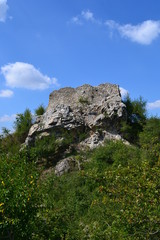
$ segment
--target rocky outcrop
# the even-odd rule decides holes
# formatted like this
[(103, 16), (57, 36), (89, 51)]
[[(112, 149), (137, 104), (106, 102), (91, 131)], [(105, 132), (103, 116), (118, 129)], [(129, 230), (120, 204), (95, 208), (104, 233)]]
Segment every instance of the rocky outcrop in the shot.
[(102, 84), (97, 87), (93, 87), (89, 85), (84, 85), (80, 87), (76, 88), (63, 88), (59, 90), (53, 91), (50, 95), (49, 100), (49, 104), (46, 111), (42, 116), (38, 117), (29, 132), (28, 137), (26, 140), (26, 144), (34, 140), (37, 135), (46, 135), (53, 131), (57, 133), (59, 129), (65, 129), (69, 130), (76, 129), (87, 129), (94, 132), (97, 128), (101, 128), (109, 132), (116, 134), (119, 132), (119, 124), (122, 118), (125, 118), (125, 105), (122, 103), (119, 88), (117, 85), (109, 84)]
[[(35, 139), (44, 137), (54, 133), (57, 138), (61, 138), (64, 131), (74, 134), (74, 142), (77, 146), (77, 149), (87, 147), (92, 148), (96, 147), (101, 144), (107, 139), (121, 139), (119, 133), (121, 120), (126, 118), (126, 113), (125, 106), (122, 102), (119, 87), (115, 85), (107, 83), (94, 87), (89, 85), (85, 85), (75, 88), (68, 87), (53, 91), (50, 95), (49, 100), (49, 104), (45, 112), (42, 116), (38, 117), (33, 125), (30, 130), (27, 138), (25, 142), (26, 145), (30, 145), (34, 143)], [(82, 140), (80, 137), (76, 137), (80, 135), (84, 135)], [(67, 164), (68, 160), (64, 162)]]
[(90, 148), (88, 149), (93, 149), (101, 145), (103, 145), (106, 140), (121, 140), (124, 144), (129, 145), (129, 142), (125, 140), (118, 134), (108, 132), (104, 130), (99, 130), (101, 131), (97, 131), (83, 141), (79, 143), (81, 144), (77, 145), (80, 146), (80, 149), (85, 150), (87, 146), (88, 147)]
[(65, 173), (72, 172), (70, 171), (77, 170), (81, 170), (81, 165), (79, 161), (74, 157), (67, 157), (69, 158), (65, 158), (58, 162), (55, 167), (55, 174), (58, 176), (60, 176), (64, 174)]

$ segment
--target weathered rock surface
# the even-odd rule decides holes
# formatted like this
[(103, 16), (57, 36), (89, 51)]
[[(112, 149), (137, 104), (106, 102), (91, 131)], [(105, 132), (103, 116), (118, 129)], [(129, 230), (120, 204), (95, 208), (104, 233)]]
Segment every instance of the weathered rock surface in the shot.
[(67, 173), (76, 169), (79, 170), (81, 169), (79, 161), (78, 161), (73, 157), (70, 157), (63, 159), (56, 164), (55, 169), (55, 174), (58, 176), (60, 176), (64, 174), (65, 173)]
[(90, 148), (88, 149), (93, 149), (99, 146), (104, 144), (105, 140), (120, 140), (126, 144), (127, 145), (129, 145), (129, 142), (125, 140), (118, 134), (108, 132), (104, 130), (105, 131), (97, 131), (89, 137), (84, 140), (85, 141), (80, 142), (79, 147), (80, 145), (80, 149), (85, 149), (87, 145)]
[(105, 130), (110, 132), (117, 133), (119, 129), (119, 123), (122, 118), (125, 118), (125, 105), (122, 103), (119, 88), (117, 85), (109, 84), (102, 84), (97, 87), (93, 87), (89, 85), (84, 85), (80, 87), (76, 88), (63, 88), (59, 90), (54, 91), (50, 94), (48, 107), (46, 111), (42, 116), (38, 117), (34, 125), (30, 129), (26, 143), (33, 140), (36, 135), (43, 133), (47, 133), (53, 131), (57, 132), (61, 128), (69, 130), (81, 128), (82, 129), (87, 128), (94, 131), (97, 127), (101, 127)]
[[(65, 131), (74, 134), (75, 138), (75, 144), (77, 144), (77, 149), (87, 147), (92, 148), (96, 147), (101, 144), (107, 139), (121, 139), (119, 133), (121, 120), (126, 118), (126, 113), (125, 106), (122, 102), (120, 93), (119, 86), (107, 83), (94, 87), (89, 85), (85, 85), (75, 88), (68, 87), (53, 91), (50, 95), (49, 100), (49, 104), (45, 113), (41, 116), (37, 118), (34, 124), (31, 128), (29, 132), (28, 136), (25, 142), (26, 145), (29, 145), (33, 143), (37, 137), (44, 137), (53, 133), (59, 138), (61, 137), (61, 133)], [(67, 170), (69, 168), (68, 159), (60, 163), (59, 168), (63, 168), (64, 165)], [(86, 137), (80, 140), (80, 138), (76, 139), (77, 134), (83, 134), (86, 133)]]

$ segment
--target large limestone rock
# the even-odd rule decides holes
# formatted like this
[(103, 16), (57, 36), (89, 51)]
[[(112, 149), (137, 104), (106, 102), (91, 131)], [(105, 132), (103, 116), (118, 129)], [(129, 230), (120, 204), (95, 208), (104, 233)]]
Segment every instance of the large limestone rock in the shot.
[(73, 137), (73, 143), (70, 143), (66, 148), (60, 147), (59, 154), (56, 154), (56, 160), (52, 160), (54, 161), (53, 165), (57, 164), (55, 167), (55, 174), (59, 176), (65, 173), (73, 170), (73, 168), (80, 169), (80, 165), (74, 157), (68, 157), (75, 148), (77, 152), (88, 148), (92, 149), (103, 144), (106, 139), (111, 140), (123, 140), (119, 133), (121, 121), (126, 118), (126, 110), (125, 106), (122, 102), (119, 87), (116, 85), (106, 83), (95, 87), (89, 85), (85, 85), (75, 88), (71, 88), (69, 87), (60, 89), (52, 92), (49, 98), (49, 104), (45, 113), (37, 118), (30, 130), (27, 138), (24, 144), (28, 146), (34, 144), (36, 138), (43, 138), (49, 135), (54, 134), (59, 142), (63, 141), (65, 137), (65, 133)]
[(117, 140), (117, 135), (119, 132), (120, 125), (120, 121), (126, 117), (125, 105), (122, 103), (119, 87), (116, 85), (106, 83), (95, 87), (89, 85), (85, 85), (75, 88), (68, 87), (53, 91), (50, 95), (49, 100), (49, 104), (45, 113), (41, 116), (36, 119), (35, 124), (31, 128), (25, 143), (28, 145), (34, 141), (37, 136), (42, 137), (51, 133), (59, 134), (60, 130), (64, 129), (70, 131), (88, 132), (90, 136), (95, 135), (97, 130), (97, 129), (101, 129), (113, 135)]

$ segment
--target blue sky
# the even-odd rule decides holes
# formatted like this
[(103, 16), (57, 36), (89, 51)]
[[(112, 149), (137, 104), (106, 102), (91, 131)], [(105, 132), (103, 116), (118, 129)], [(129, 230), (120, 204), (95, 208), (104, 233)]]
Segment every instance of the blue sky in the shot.
[(0, 107), (0, 128), (5, 127), (11, 128), (14, 120), (17, 113), (23, 113), (27, 107), (33, 112), (41, 104), (47, 106), (50, 93), (54, 90), (63, 87), (70, 86), (75, 87), (87, 83), (94, 86), (107, 82), (118, 84), (122, 89), (123, 94), (128, 91), (132, 99), (142, 96), (148, 103), (148, 113), (160, 116), (160, 4), (159, 0), (85, 0), (0, 0)]

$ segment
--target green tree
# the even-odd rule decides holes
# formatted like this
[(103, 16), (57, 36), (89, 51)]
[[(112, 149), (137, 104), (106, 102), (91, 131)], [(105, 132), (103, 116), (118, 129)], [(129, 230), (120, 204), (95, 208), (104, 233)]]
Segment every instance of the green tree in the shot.
[(15, 133), (10, 133), (12, 132), (8, 129), (4, 127), (2, 129), (2, 134), (0, 138), (0, 153), (15, 153), (19, 148), (19, 144), (15, 135)]
[(125, 100), (123, 101), (126, 106), (127, 114), (127, 119), (126, 121), (122, 123), (121, 132), (122, 136), (130, 142), (134, 144), (138, 144), (139, 136), (140, 132), (142, 132), (143, 128), (144, 124), (145, 126), (147, 116), (146, 105), (146, 101), (143, 100), (141, 96), (139, 99), (137, 99), (132, 101), (128, 94)]
[(45, 111), (45, 106), (44, 108), (43, 104), (39, 105), (40, 106), (36, 109), (35, 110), (35, 114), (38, 116), (43, 115)]
[(17, 114), (16, 119), (14, 123), (15, 132), (18, 139), (22, 144), (25, 140), (28, 134), (30, 128), (32, 124), (32, 115), (30, 110), (28, 109), (26, 109), (23, 114)]
[(5, 127), (2, 127), (2, 136), (5, 137), (9, 136), (10, 134), (10, 130)]
[(143, 132), (140, 133), (140, 144), (143, 149), (147, 150), (147, 151), (149, 154), (151, 159), (156, 160), (160, 157), (160, 118), (155, 117), (151, 117), (151, 118), (147, 120), (146, 125), (144, 127)]

